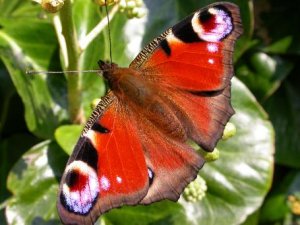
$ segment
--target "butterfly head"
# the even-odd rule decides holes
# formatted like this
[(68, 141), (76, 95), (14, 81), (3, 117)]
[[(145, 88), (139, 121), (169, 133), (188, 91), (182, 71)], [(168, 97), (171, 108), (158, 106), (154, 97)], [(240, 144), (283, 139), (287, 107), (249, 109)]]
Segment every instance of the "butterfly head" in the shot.
[(116, 69), (118, 66), (117, 64), (107, 61), (99, 60), (98, 63), (99, 66), (101, 71), (103, 71), (103, 73)]
[(103, 72), (103, 77), (107, 80), (109, 88), (118, 96), (131, 95), (135, 95), (132, 97), (135, 97), (136, 93), (136, 87), (143, 86), (143, 80), (140, 75), (138, 71), (130, 68), (121, 68), (116, 64), (108, 62), (105, 62), (100, 60), (98, 63), (101, 71)]

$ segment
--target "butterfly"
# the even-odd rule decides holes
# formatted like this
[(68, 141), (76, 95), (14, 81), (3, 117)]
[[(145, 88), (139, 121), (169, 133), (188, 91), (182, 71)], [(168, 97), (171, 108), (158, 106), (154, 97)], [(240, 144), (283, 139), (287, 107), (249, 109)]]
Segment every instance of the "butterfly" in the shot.
[(186, 142), (190, 139), (207, 151), (212, 151), (222, 135), (224, 127), (234, 112), (230, 102), (231, 88), (231, 79), (233, 75), (232, 57), (235, 42), (242, 32), (242, 28), (239, 9), (235, 4), (222, 2), (212, 4), (195, 12), (167, 30), (144, 48), (131, 63), (128, 68), (120, 68), (116, 64), (99, 61), (99, 66), (111, 90), (102, 99), (94, 110), (83, 131), (68, 162), (61, 180), (57, 205), (60, 218), (64, 224), (92, 225), (99, 216), (113, 208), (125, 205), (148, 204), (165, 199), (176, 201), (186, 186), (195, 179), (205, 160)]

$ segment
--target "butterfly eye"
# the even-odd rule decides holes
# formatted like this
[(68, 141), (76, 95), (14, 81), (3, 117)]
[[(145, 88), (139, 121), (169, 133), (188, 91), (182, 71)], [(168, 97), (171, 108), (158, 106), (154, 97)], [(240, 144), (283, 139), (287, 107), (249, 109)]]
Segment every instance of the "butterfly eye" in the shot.
[(153, 182), (155, 174), (154, 174), (153, 170), (148, 167), (148, 172), (149, 182), (149, 186), (151, 186)]

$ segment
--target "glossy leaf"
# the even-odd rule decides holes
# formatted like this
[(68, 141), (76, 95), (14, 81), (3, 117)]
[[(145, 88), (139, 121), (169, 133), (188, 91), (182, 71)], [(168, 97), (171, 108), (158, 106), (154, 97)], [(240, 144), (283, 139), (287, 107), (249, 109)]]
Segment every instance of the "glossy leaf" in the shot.
[(280, 180), (280, 183), (276, 186), (274, 188), (271, 192), (268, 199), (267, 199), (262, 207), (261, 212), (260, 222), (264, 224), (278, 223), (289, 224), (299, 224), (299, 214), (297, 217), (298, 208), (297, 204), (292, 204), (295, 198), (298, 198), (299, 203), (300, 185), (300, 172), (293, 171), (288, 173), (283, 176), (279, 177), (278, 174), (276, 179)]
[(259, 101), (264, 101), (269, 97), (280, 87), (281, 83), (287, 76), (291, 71), (293, 67), (292, 63), (278, 56), (274, 57), (263, 52), (256, 52), (251, 54), (248, 58), (241, 60), (236, 68), (236, 73), (239, 78), (246, 84), (255, 95)]
[[(56, 53), (57, 43), (55, 37), (54, 31), (48, 20), (38, 19), (39, 6), (33, 7), (30, 2), (24, 3), (14, 1), (10, 4), (14, 4), (18, 8), (7, 9), (5, 14), (0, 16), (0, 24), (2, 27), (0, 31), (0, 58), (3, 62), (8, 70), (12, 80), (22, 100), (25, 107), (25, 118), (29, 130), (39, 137), (48, 138), (52, 136), (55, 128), (61, 121), (66, 119), (66, 102), (63, 96), (65, 95), (65, 83), (63, 76), (49, 77), (41, 74), (29, 76), (25, 74), (26, 69), (43, 70), (51, 70), (56, 62), (52, 60)], [(30, 16), (19, 12), (28, 8), (35, 9), (35, 13)]]
[(21, 158), (10, 172), (7, 183), (8, 189), (12, 192), (13, 196), (10, 200), (6, 209), (7, 222), (11, 225), (30, 224), (60, 224), (57, 214), (56, 207), (56, 198), (58, 186), (57, 176), (61, 176), (62, 166), (66, 159), (66, 157), (57, 145), (49, 141), (45, 141), (33, 147), (25, 154)]
[[(269, 113), (275, 128), (277, 137), (276, 142), (276, 160), (278, 163), (296, 168), (300, 168), (299, 158), (300, 150), (299, 136), (300, 132), (300, 119), (299, 115), (300, 111), (300, 94), (299, 87), (296, 80), (294, 83), (288, 82), (285, 83), (276, 94), (265, 103), (265, 106)], [(298, 78), (298, 73), (294, 73), (294, 77)]]
[[(74, 21), (79, 42), (102, 20), (106, 20), (106, 16), (104, 8), (101, 8), (100, 13), (98, 6), (93, 1), (79, 0), (74, 1), (73, 9)], [(79, 70), (90, 69), (98, 69), (99, 67), (97, 63), (100, 59), (103, 60), (110, 61), (108, 29), (106, 27), (80, 56), (80, 61)], [(128, 19), (122, 14), (118, 13), (115, 17), (111, 19), (111, 40), (113, 61), (122, 66), (129, 66), (129, 60), (128, 55), (125, 54), (126, 46), (126, 42), (119, 40), (124, 38), (124, 34), (122, 31)], [(104, 84), (103, 79), (99, 79), (99, 75), (95, 73), (89, 74), (81, 74), (83, 95), (82, 97), (84, 110), (85, 110), (85, 117), (89, 116), (92, 110), (90, 106), (92, 101), (97, 98), (103, 96), (106, 91)]]
[(79, 125), (65, 125), (57, 128), (55, 132), (55, 139), (56, 141), (65, 152), (69, 155), (71, 154), (74, 148), (76, 143), (80, 136), (81, 130), (82, 132), (83, 127)]
[[(270, 187), (273, 173), (274, 134), (273, 129), (264, 112), (247, 89), (240, 82), (235, 79), (233, 83), (233, 103), (236, 113), (232, 120), (237, 128), (237, 135), (226, 141), (221, 141), (217, 148), (220, 150), (220, 157), (217, 161), (208, 163), (203, 168), (200, 173), (207, 183), (208, 189), (206, 196), (203, 200), (197, 203), (189, 203), (182, 200), (178, 206), (174, 203), (159, 203), (150, 207), (125, 207), (122, 209), (116, 209), (104, 216), (109, 221), (113, 224), (120, 225), (127, 224), (129, 220), (133, 224), (189, 224), (193, 221), (197, 221), (197, 224), (238, 224), (242, 222), (261, 205), (266, 194)], [(180, 212), (183, 221), (172, 218)], [(159, 208), (166, 208), (165, 204), (169, 207), (171, 207), (171, 211), (164, 212)], [(149, 211), (154, 210), (153, 217)]]
[(265, 113), (254, 99), (250, 92), (239, 82), (235, 80), (232, 93), (233, 105), (236, 112), (231, 121), (237, 128), (237, 135), (226, 141), (221, 141), (217, 147), (220, 152), (220, 158), (214, 162), (207, 163), (200, 172), (201, 177), (205, 179), (208, 189), (206, 196), (203, 200), (197, 204), (185, 203), (186, 212), (198, 212), (190, 215), (193, 221), (197, 221), (200, 224), (239, 224), (245, 220), (247, 216), (253, 212), (262, 204), (264, 197), (269, 189), (271, 184), (273, 171), (274, 135), (272, 126), (268, 120)]
[[(244, 221), (248, 215), (255, 211), (261, 204), (271, 183), (273, 158), (272, 159), (274, 137), (272, 128), (265, 114), (253, 97), (241, 83), (235, 80), (233, 86), (233, 104), (237, 113), (232, 121), (237, 127), (237, 135), (226, 142), (220, 143), (218, 147), (221, 157), (215, 162), (207, 163), (201, 173), (207, 182), (208, 190), (203, 201), (196, 203), (189, 203), (182, 200), (178, 203), (164, 202), (154, 204), (150, 206), (126, 207), (119, 209), (115, 209), (101, 218), (107, 224), (150, 224), (175, 224), (238, 224)], [(18, 162), (10, 174), (8, 181), (8, 186), (13, 196), (6, 209), (7, 221), (12, 224), (60, 224), (55, 208), (58, 183), (56, 177), (60, 177), (67, 159), (62, 150), (53, 142), (47, 141), (29, 150)], [(153, 38), (166, 28), (179, 20), (179, 16), (189, 11), (189, 6), (177, 8), (171, 1), (157, 1), (146, 1), (149, 11), (148, 20), (134, 21), (141, 26), (133, 27), (134, 22), (125, 20), (123, 15), (117, 15), (111, 22), (113, 60), (122, 65), (128, 65), (130, 58), (134, 57), (126, 46), (127, 38), (135, 37), (140, 40), (144, 29), (147, 41)], [(51, 78), (42, 76), (38, 78), (30, 78), (39, 83), (33, 90), (37, 91), (38, 97), (34, 97), (32, 102), (38, 102), (43, 97), (43, 109), (51, 111), (45, 116), (41, 113), (29, 115), (41, 124), (39, 127), (32, 123), (27, 122), (36, 135), (46, 137), (52, 137), (55, 129), (55, 139), (64, 150), (72, 148), (78, 136), (77, 128), (59, 126), (66, 121), (66, 90), (62, 87), (65, 83), (65, 79), (57, 78), (53, 83), (45, 82)], [(55, 49), (57, 45), (52, 25), (47, 21), (34, 23), (31, 27), (24, 29), (24, 43), (29, 43), (27, 47), (23, 43), (22, 48), (24, 52), (31, 52), (31, 58), (35, 60), (33, 66), (41, 68), (51, 68), (52, 63), (57, 63), (58, 53)], [(74, 19), (76, 31), (79, 38), (85, 35), (96, 24), (103, 18), (103, 12), (97, 9), (92, 1), (76, 0), (73, 5)], [(109, 59), (107, 31), (104, 31), (80, 57), (80, 69), (96, 69), (98, 59)], [(80, 78), (82, 82), (85, 116), (89, 115), (91, 101), (101, 96), (105, 91), (102, 80), (95, 74), (88, 75), (84, 74)], [(22, 91), (27, 83), (31, 84), (31, 80), (27, 81), (27, 77), (19, 75), (22, 79), (16, 86), (22, 98), (26, 100), (28, 96), (35, 96)], [(14, 58), (12, 55), (5, 64), (12, 74), (21, 74), (18, 67), (13, 67)], [(40, 55), (39, 51), (35, 52), (30, 44), (32, 40), (44, 47), (45, 59)], [(36, 36), (30, 37), (38, 30), (46, 34), (47, 46)], [(12, 45), (3, 45), (9, 53), (14, 53)], [(22, 67), (27, 58), (21, 54), (20, 63)], [(138, 40), (133, 46), (136, 50), (141, 46)], [(8, 12), (16, 12), (17, 6), (14, 10), (4, 10)], [(184, 5), (185, 1), (178, 1), (179, 5)], [(167, 22), (162, 24), (163, 18), (168, 18)], [(248, 29), (252, 29), (250, 23)], [(139, 32), (133, 32), (134, 28)], [(52, 85), (60, 81), (57, 85)], [(18, 6), (22, 9), (23, 5)]]
[(108, 221), (112, 224), (116, 225), (121, 224), (142, 225), (149, 225), (153, 224), (158, 225), (170, 225), (168, 224), (177, 225), (189, 225), (190, 223), (189, 219), (183, 207), (178, 204), (173, 203), (168, 201), (162, 201), (164, 202), (155, 203), (151, 205), (147, 206), (125, 207), (118, 209), (113, 210), (106, 215), (105, 214), (106, 221)]
[(256, 17), (256, 23), (260, 28), (257, 33), (257, 34), (264, 42), (269, 44), (271, 42), (269, 49), (274, 53), (293, 53), (299, 55), (300, 51), (300, 42), (298, 41), (300, 38), (300, 34), (299, 29), (295, 29), (300, 22), (300, 18), (298, 14), (299, 13), (300, 5), (295, 3), (294, 1), (287, 1), (283, 2), (279, 0), (262, 0), (260, 1), (255, 1), (255, 6), (258, 10)]

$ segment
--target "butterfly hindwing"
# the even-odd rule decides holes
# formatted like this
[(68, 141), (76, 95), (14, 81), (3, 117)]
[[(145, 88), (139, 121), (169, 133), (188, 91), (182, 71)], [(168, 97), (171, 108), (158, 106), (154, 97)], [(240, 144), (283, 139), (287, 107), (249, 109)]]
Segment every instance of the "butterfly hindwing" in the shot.
[(176, 201), (188, 183), (195, 179), (199, 170), (203, 166), (204, 162), (203, 158), (191, 148), (188, 144), (180, 142), (166, 136), (146, 121), (140, 124), (140, 137), (142, 138), (147, 167), (151, 169), (152, 175), (151, 185), (149, 187), (148, 193), (140, 203), (142, 204), (146, 204), (165, 199)]

